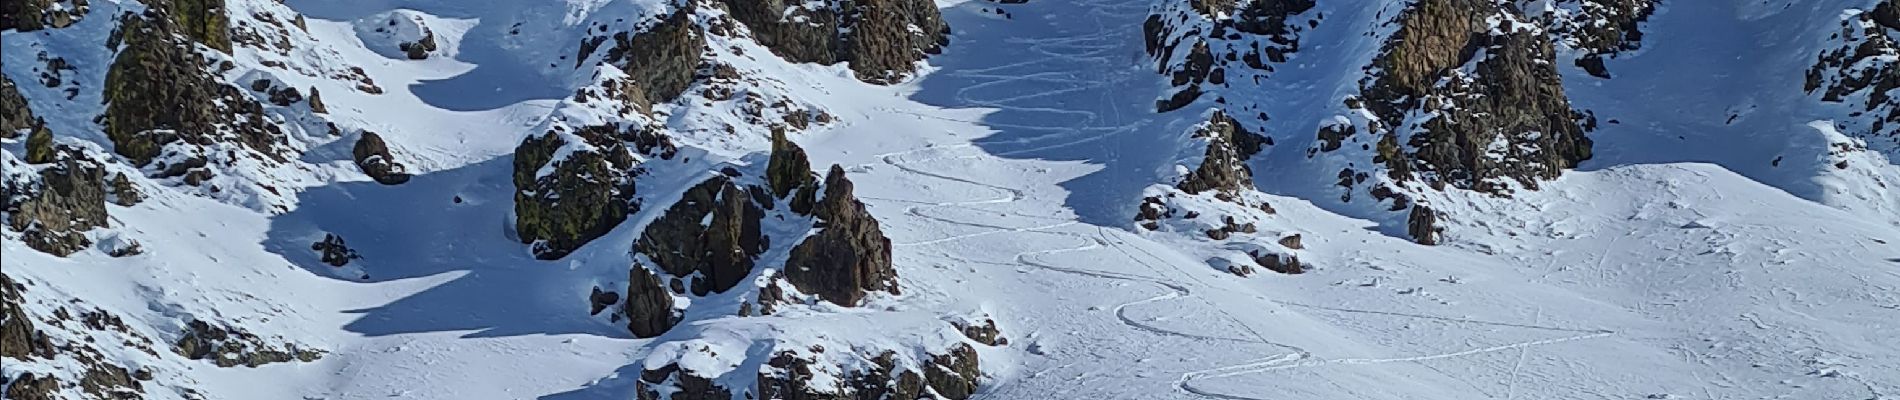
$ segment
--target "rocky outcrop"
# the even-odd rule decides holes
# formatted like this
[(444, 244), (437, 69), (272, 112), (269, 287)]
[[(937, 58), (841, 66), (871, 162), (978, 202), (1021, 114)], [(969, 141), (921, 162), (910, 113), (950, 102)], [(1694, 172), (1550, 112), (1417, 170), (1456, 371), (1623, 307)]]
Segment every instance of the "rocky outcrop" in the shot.
[(12, 170), (2, 197), (8, 229), (22, 233), (21, 239), (31, 248), (57, 256), (63, 257), (84, 249), (92, 244), (85, 231), (107, 226), (104, 166), (85, 155), (84, 151), (60, 145), (45, 162), (44, 166), (17, 165), (8, 157), (6, 168)]
[(1817, 56), (1817, 61), (1807, 72), (1805, 89), (1811, 94), (1818, 93), (1822, 101), (1844, 103), (1852, 110), (1852, 114), (1837, 123), (1843, 125), (1842, 133), (1865, 140), (1871, 148), (1887, 151), (1890, 157), (1900, 155), (1900, 98), (1894, 97), (1894, 89), (1900, 89), (1900, 62), (1892, 58), (1900, 52), (1900, 1), (1886, 0), (1867, 10), (1846, 16), (1839, 34), (1833, 38), (1841, 41)]
[(1217, 111), (1196, 130), (1195, 136), (1206, 141), (1205, 157), (1200, 165), (1180, 182), (1176, 187), (1190, 194), (1197, 194), (1207, 191), (1214, 191), (1230, 196), (1241, 191), (1254, 189), (1251, 170), (1245, 163), (1271, 140), (1249, 131), (1224, 113)]
[[(216, 39), (222, 37), (222, 3), (215, 0), (176, 0), (172, 2), (155, 2), (143, 15), (125, 15), (112, 41), (122, 48), (108, 71), (103, 94), (107, 104), (103, 120), (106, 133), (117, 153), (144, 167), (174, 143), (201, 146), (222, 142), (235, 142), (275, 161), (284, 161), (284, 133), (263, 114), (263, 107), (236, 88), (224, 83), (210, 71), (213, 67), (192, 45), (193, 39), (219, 49)], [(158, 167), (164, 177), (184, 175), (206, 161), (200, 155)], [(221, 48), (230, 48), (227, 40)]]
[(27, 32), (50, 28), (55, 29), (67, 27), (84, 18), (90, 12), (90, 0), (12, 0), (0, 3), (0, 31), (15, 30)]
[(208, 360), (219, 367), (233, 367), (238, 366), (257, 367), (265, 364), (296, 361), (307, 362), (315, 361), (325, 353), (320, 350), (304, 348), (293, 343), (274, 343), (242, 329), (213, 325), (201, 320), (193, 320), (186, 325), (183, 335), (174, 345), (173, 352), (193, 360)]
[(1231, 81), (1246, 79), (1256, 83), (1274, 70), (1274, 64), (1287, 62), (1290, 55), (1299, 51), (1301, 33), (1318, 25), (1321, 17), (1305, 15), (1316, 6), (1314, 0), (1259, 0), (1240, 2), (1229, 0), (1174, 0), (1163, 3), (1143, 24), (1147, 53), (1155, 59), (1157, 72), (1171, 77), (1172, 92), (1155, 103), (1158, 112), (1167, 112), (1186, 106), (1204, 94), (1229, 86)]
[(318, 253), (320, 261), (333, 267), (343, 267), (353, 260), (362, 258), (358, 252), (349, 248), (341, 236), (326, 233), (325, 238), (311, 245), (311, 250)]
[(1443, 228), (1438, 225), (1439, 214), (1429, 207), (1421, 205), (1412, 207), (1407, 219), (1407, 232), (1417, 243), (1427, 245), (1435, 245), (1439, 243)]
[(386, 185), (395, 185), (407, 182), (411, 177), (406, 166), (396, 161), (381, 137), (377, 133), (365, 131), (352, 148), (352, 156), (355, 163), (364, 173), (379, 183)]
[(39, 125), (38, 120), (29, 107), (26, 100), (12, 80), (0, 73), (0, 138), (10, 139), (18, 137)]
[(34, 321), (24, 311), (25, 298), (22, 293), (26, 288), (0, 272), (0, 357), (5, 357), (24, 360), (34, 358), (51, 359), (56, 349), (46, 335), (36, 328)]
[(669, 330), (680, 321), (683, 311), (674, 307), (673, 293), (668, 292), (658, 275), (644, 266), (634, 265), (630, 270), (628, 290), (623, 312), (628, 319), (628, 328), (637, 337), (646, 338), (659, 336)]
[[(678, 321), (679, 314), (662, 284), (677, 295), (703, 296), (733, 290), (754, 276), (759, 256), (773, 250), (773, 238), (765, 234), (764, 224), (799, 224), (773, 231), (816, 229), (813, 234), (794, 237), (777, 247), (790, 255), (765, 286), (754, 285), (760, 293), (756, 299), (761, 313), (770, 314), (779, 303), (797, 301), (785, 295), (793, 290), (778, 286), (782, 281), (801, 294), (846, 306), (856, 306), (869, 291), (897, 292), (896, 272), (892, 269), (890, 244), (866, 209), (852, 194), (853, 186), (836, 165), (822, 183), (814, 178), (804, 151), (781, 135), (774, 135), (774, 149), (762, 177), (749, 176), (731, 167), (685, 191), (662, 215), (647, 224), (632, 250), (655, 267), (634, 265), (625, 308), (637, 336), (657, 336)], [(750, 301), (740, 315), (752, 315)]]
[(914, 368), (901, 366), (898, 353), (889, 350), (867, 354), (845, 355), (871, 361), (865, 368), (840, 370), (837, 365), (827, 365), (828, 349), (819, 345), (804, 349), (784, 349), (775, 351), (760, 367), (753, 387), (728, 388), (717, 385), (711, 377), (701, 376), (676, 364), (644, 370), (636, 386), (637, 398), (643, 400), (723, 400), (732, 398), (734, 393), (742, 393), (748, 398), (800, 400), (852, 400), (871, 399), (910, 400), (931, 398), (960, 400), (970, 398), (976, 391), (981, 375), (978, 356), (974, 348), (967, 344), (957, 344), (939, 354), (931, 354)]
[(404, 53), (407, 58), (413, 60), (420, 60), (427, 59), (429, 55), (437, 50), (437, 44), (436, 37), (430, 29), (423, 27), (423, 36), (415, 41), (398, 43), (398, 50)]
[(733, 17), (749, 27), (755, 40), (790, 61), (829, 64), (848, 62), (859, 80), (879, 84), (895, 83), (907, 77), (915, 69), (914, 64), (948, 43), (949, 27), (944, 23), (934, 2), (927, 0), (827, 0), (817, 7), (804, 3), (777, 0), (719, 0), (730, 10)]
[(1620, 53), (1639, 49), (1643, 36), (1641, 26), (1655, 10), (1660, 0), (1559, 0), (1550, 2), (1543, 13), (1529, 16), (1537, 24), (1548, 28), (1554, 40), (1580, 53), (1574, 57), (1574, 63), (1591, 75), (1601, 78), (1611, 78), (1604, 60), (1615, 57)]
[[(702, 60), (706, 43), (704, 35), (697, 30), (692, 20), (692, 6), (679, 8), (645, 31), (622, 31), (611, 36), (612, 45), (599, 60), (617, 67), (627, 75), (631, 81), (624, 83), (625, 87), (616, 89), (618, 99), (645, 113), (652, 104), (668, 102), (682, 94), (692, 82)], [(585, 62), (609, 37), (597, 36), (583, 41), (577, 63)]]
[(840, 166), (833, 165), (825, 177), (823, 197), (816, 206), (814, 212), (822, 229), (792, 249), (784, 270), (784, 278), (800, 291), (839, 305), (852, 306), (858, 304), (869, 291), (899, 292), (896, 272), (892, 265), (890, 240), (884, 236), (876, 221), (853, 195), (853, 186)]
[[(1553, 178), (1590, 156), (1591, 142), (1584, 134), (1589, 118), (1571, 108), (1554, 62), (1554, 47), (1547, 31), (1528, 23), (1512, 9), (1486, 0), (1426, 0), (1414, 4), (1397, 19), (1399, 26), (1369, 69), (1370, 77), (1361, 88), (1362, 98), (1349, 99), (1348, 106), (1368, 110), (1373, 118), (1364, 129), (1323, 129), (1321, 151), (1338, 150), (1341, 139), (1357, 141), (1352, 135), (1372, 134), (1377, 147), (1370, 156), (1393, 182), (1417, 181), (1436, 189), (1451, 187), (1508, 196), (1516, 186), (1536, 190), (1539, 181)], [(1404, 209), (1409, 203), (1408, 195), (1381, 184), (1370, 191), (1379, 200), (1393, 199), (1392, 209)], [(1341, 185), (1351, 187), (1367, 180), (1366, 171), (1341, 170)], [(1501, 21), (1493, 28), (1486, 19)]]
[(543, 259), (558, 259), (605, 233), (638, 207), (633, 203), (636, 160), (623, 141), (639, 133), (605, 125), (571, 129), (563, 125), (556, 125), (543, 134), (528, 137), (515, 150), (513, 180), (515, 187), (515, 228), (522, 242), (534, 244), (535, 257)]
[(767, 243), (759, 228), (765, 212), (746, 191), (733, 183), (729, 177), (722, 175), (707, 180), (686, 191), (679, 200), (648, 226), (634, 246), (635, 251), (647, 256), (663, 271), (675, 277), (697, 276), (690, 284), (691, 292), (698, 295), (725, 291), (735, 286), (752, 272), (755, 258), (764, 251)]

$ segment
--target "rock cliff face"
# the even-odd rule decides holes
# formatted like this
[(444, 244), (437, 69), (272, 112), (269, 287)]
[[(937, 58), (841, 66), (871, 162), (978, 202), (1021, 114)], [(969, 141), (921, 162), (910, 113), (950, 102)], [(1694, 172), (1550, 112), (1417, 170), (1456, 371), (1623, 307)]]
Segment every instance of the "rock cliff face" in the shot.
[(719, 0), (730, 10), (732, 15), (752, 31), (754, 39), (790, 61), (829, 64), (847, 61), (858, 78), (871, 83), (888, 84), (904, 79), (915, 69), (914, 64), (948, 42), (949, 28), (942, 20), (934, 3), (928, 0), (826, 0), (813, 7), (809, 4), (775, 0), (761, 1)]
[(162, 157), (166, 162), (156, 166), (160, 177), (182, 176), (191, 173), (210, 174), (202, 166), (208, 161), (201, 150), (219, 144), (233, 144), (249, 150), (255, 157), (283, 163), (287, 154), (283, 130), (264, 115), (262, 105), (246, 96), (241, 89), (223, 83), (211, 71), (216, 67), (193, 47), (200, 44), (229, 51), (228, 39), (219, 44), (224, 29), (221, 5), (179, 0), (176, 7), (158, 1), (142, 15), (124, 15), (114, 42), (121, 52), (109, 68), (103, 93), (107, 104), (103, 122), (116, 152), (143, 167)]
[(610, 44), (601, 55), (600, 60), (618, 68), (627, 74), (630, 80), (621, 96), (622, 101), (644, 112), (653, 104), (667, 102), (679, 96), (694, 81), (695, 73), (702, 62), (706, 39), (691, 19), (694, 5), (689, 5), (678, 9), (657, 21), (655, 25), (646, 28), (619, 32), (611, 36), (595, 36), (583, 42), (577, 62), (585, 62), (602, 44)]
[(1894, 54), (1900, 54), (1900, 1), (1889, 0), (1878, 3), (1870, 9), (1847, 15), (1834, 39), (1839, 41), (1834, 47), (1817, 56), (1816, 62), (1807, 72), (1805, 90), (1819, 96), (1822, 101), (1843, 103), (1854, 112), (1848, 120), (1835, 121), (1845, 127), (1842, 133), (1865, 140), (1870, 148), (1884, 152), (1890, 157), (1900, 157), (1900, 98), (1894, 97), (1894, 90), (1900, 87), (1900, 61), (1894, 61)]
[[(1363, 90), (1366, 107), (1379, 117), (1380, 150), (1374, 161), (1383, 163), (1395, 180), (1420, 180), (1434, 187), (1446, 186), (1507, 195), (1513, 182), (1534, 189), (1538, 180), (1550, 179), (1590, 156), (1590, 140), (1583, 135), (1582, 115), (1571, 109), (1554, 63), (1554, 48), (1543, 29), (1520, 22), (1523, 18), (1486, 0), (1431, 0), (1419, 2), (1400, 19), (1401, 26), (1373, 67), (1381, 72)], [(1490, 31), (1484, 18), (1504, 18), (1499, 29)], [(1434, 115), (1421, 124), (1407, 125), (1413, 116)]]
[(815, 212), (821, 230), (793, 248), (785, 267), (784, 275), (787, 281), (802, 292), (815, 295), (832, 303), (848, 306), (857, 305), (869, 291), (899, 293), (896, 271), (892, 268), (891, 245), (879, 228), (878, 223), (852, 194), (852, 184), (841, 167), (834, 165), (826, 175), (823, 199), (818, 202)]

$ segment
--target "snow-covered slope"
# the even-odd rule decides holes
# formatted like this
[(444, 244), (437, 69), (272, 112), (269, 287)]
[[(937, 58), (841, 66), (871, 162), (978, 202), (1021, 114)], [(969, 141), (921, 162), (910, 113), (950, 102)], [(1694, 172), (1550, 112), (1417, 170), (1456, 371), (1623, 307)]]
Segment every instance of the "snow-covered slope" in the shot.
[[(604, 0), (519, 1), (23, 0), (1, 12), (0, 175), (6, 184), (0, 246), (0, 398), (307, 399), (945, 398), (1336, 399), (1900, 399), (1900, 253), (1900, 168), (1891, 141), (1894, 73), (1895, 3), (1888, 1), (1321, 0), (721, 1)], [(1473, 158), (1456, 158), (1438, 133), (1476, 126), (1496, 129)], [(1435, 58), (1439, 37), (1470, 36), (1474, 52)]]

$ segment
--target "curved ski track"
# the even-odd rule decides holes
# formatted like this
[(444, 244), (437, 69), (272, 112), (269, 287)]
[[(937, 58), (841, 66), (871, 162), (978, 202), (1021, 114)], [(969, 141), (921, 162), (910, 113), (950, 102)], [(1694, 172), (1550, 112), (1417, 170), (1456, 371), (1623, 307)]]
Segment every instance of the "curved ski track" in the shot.
[[(1014, 213), (1004, 215), (1049, 222), (1027, 227), (1011, 227), (933, 215), (928, 210), (950, 208), (996, 212), (975, 206), (1014, 202), (1028, 198), (1024, 190), (926, 170), (909, 164), (948, 159), (973, 159), (1019, 155), (1095, 142), (1133, 131), (1135, 127), (1113, 123), (1098, 126), (1102, 115), (1094, 111), (1013, 105), (1024, 100), (1081, 92), (1108, 85), (1112, 80), (1077, 77), (1088, 66), (1070, 70), (1048, 70), (1017, 74), (1000, 72), (1028, 67), (1092, 65), (1097, 72), (1118, 69), (1109, 53), (1125, 47), (1115, 41), (1120, 37), (1103, 25), (1100, 17), (1106, 13), (1145, 13), (1148, 7), (1137, 4), (1116, 4), (1102, 0), (1083, 0), (1080, 9), (1088, 9), (1098, 33), (1064, 38), (1012, 38), (1013, 43), (1027, 43), (1043, 57), (1026, 57), (1023, 61), (977, 69), (941, 71), (951, 76), (988, 80), (957, 89), (956, 98), (964, 104), (1029, 113), (1045, 113), (1057, 121), (1080, 115), (1084, 120), (1074, 124), (1027, 125), (956, 120), (934, 115), (895, 111), (925, 118), (945, 119), (990, 127), (1050, 133), (988, 144), (1019, 144), (1027, 147), (976, 155), (950, 155), (908, 160), (907, 155), (976, 147), (975, 143), (928, 147), (878, 155), (881, 162), (910, 174), (985, 188), (997, 192), (995, 197), (968, 201), (936, 202), (866, 197), (870, 200), (909, 203), (904, 214), (937, 222), (984, 229), (978, 232), (893, 245), (900, 246), (927, 246), (998, 234), (1036, 234), (1061, 236), (1077, 240), (1074, 246), (1021, 252), (1013, 256), (1014, 264), (974, 260), (949, 255), (959, 262), (1015, 267), (1028, 266), (1055, 272), (1104, 279), (1146, 283), (1167, 289), (1165, 294), (1114, 306), (1114, 314), (1123, 325), (1152, 334), (1200, 340), (1259, 344), (1283, 348), (1289, 351), (1250, 362), (1182, 373), (1175, 385), (1178, 390), (1202, 397), (1233, 400), (1265, 400), (1257, 398), (1220, 393), (1195, 387), (1198, 380), (1330, 365), (1363, 365), (1434, 360), (1511, 350), (1609, 336), (1615, 332), (1483, 321), (1382, 311), (1346, 309), (1269, 300), (1280, 305), (1340, 312), (1376, 314), (1579, 333), (1571, 336), (1410, 357), (1326, 359), (1297, 346), (1268, 340), (1243, 321), (1207, 299), (1195, 294), (1195, 287), (1212, 287), (1145, 249), (1111, 237), (1130, 233), (1098, 227), (1095, 236), (1057, 230), (1084, 223), (1073, 219)], [(1249, 333), (1241, 337), (1216, 336), (1178, 331), (1144, 323), (1125, 314), (1128, 307), (1180, 299), (1200, 301)], [(1125, 254), (1155, 274), (1148, 276), (1057, 265), (1041, 258), (1048, 255), (1091, 250), (1109, 248)], [(987, 99), (971, 95), (973, 90), (1025, 82), (1061, 83), (1067, 88)], [(1130, 248), (1167, 266), (1162, 268), (1131, 253)], [(1104, 99), (1116, 118), (1121, 116), (1115, 101)], [(1196, 281), (1192, 284), (1161, 276), (1185, 276)]]

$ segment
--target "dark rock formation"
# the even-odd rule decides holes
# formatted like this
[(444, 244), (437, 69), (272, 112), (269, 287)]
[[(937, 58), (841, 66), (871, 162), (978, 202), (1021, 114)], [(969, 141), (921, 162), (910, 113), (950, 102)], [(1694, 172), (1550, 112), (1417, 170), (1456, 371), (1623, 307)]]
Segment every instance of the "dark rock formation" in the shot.
[[(1543, 30), (1508, 25), (1493, 29), (1486, 24), (1485, 17), (1514, 11), (1483, 0), (1424, 0), (1415, 4), (1399, 18), (1400, 26), (1373, 65), (1374, 76), (1362, 89), (1365, 99), (1362, 103), (1379, 118), (1373, 126), (1381, 141), (1373, 162), (1384, 164), (1393, 180), (1421, 180), (1435, 187), (1448, 186), (1498, 194), (1508, 194), (1507, 180), (1535, 189), (1539, 180), (1553, 178), (1590, 156), (1591, 141), (1584, 136), (1580, 114), (1571, 109), (1555, 66), (1553, 45)], [(1472, 75), (1451, 73), (1462, 66), (1475, 63)], [(1413, 117), (1436, 113), (1418, 125), (1406, 125)]]
[(853, 195), (853, 186), (840, 166), (833, 165), (824, 180), (824, 196), (815, 207), (814, 214), (820, 221), (821, 230), (792, 249), (784, 270), (785, 279), (801, 291), (840, 305), (854, 306), (870, 291), (899, 292), (897, 274), (892, 265), (890, 240), (884, 236), (876, 221)]
[(0, 75), (0, 138), (10, 139), (17, 137), (27, 130), (36, 128), (38, 119), (33, 114), (24, 97), (11, 79), (4, 75)]
[(394, 159), (386, 144), (377, 133), (365, 131), (353, 147), (352, 154), (355, 164), (367, 175), (373, 178), (376, 182), (386, 185), (395, 185), (407, 182), (412, 177), (407, 171), (407, 167)]
[[(816, 201), (815, 196), (816, 180), (808, 158), (803, 149), (787, 139), (783, 131), (775, 130), (772, 135), (772, 149), (766, 173), (767, 182), (776, 198), (782, 198), (797, 191), (807, 206)], [(793, 200), (794, 210), (800, 210), (800, 200)], [(809, 207), (804, 207), (801, 213), (808, 213)]]
[(60, 382), (56, 378), (50, 375), (37, 375), (33, 373), (21, 373), (18, 377), (12, 378), (8, 385), (3, 397), (18, 400), (60, 400), (59, 395)]
[(334, 267), (341, 267), (347, 265), (350, 261), (362, 258), (356, 251), (349, 248), (342, 237), (334, 234), (326, 234), (323, 240), (311, 244), (311, 250), (319, 253), (320, 261)]
[[(634, 135), (611, 126), (594, 126), (572, 130), (558, 124), (544, 134), (527, 138), (515, 150), (513, 181), (517, 190), (515, 196), (516, 229), (522, 242), (535, 244), (534, 253), (540, 259), (558, 259), (610, 230), (638, 207), (632, 203), (634, 192), (635, 160), (622, 139)], [(553, 159), (562, 146), (586, 147), (579, 143), (571, 144), (567, 140), (582, 140), (592, 149), (578, 149), (568, 153), (564, 159)]]
[(959, 321), (953, 323), (966, 337), (976, 342), (991, 346), (1007, 345), (1009, 341), (1004, 337), (993, 319), (985, 318), (979, 323), (972, 321)]
[(90, 0), (11, 0), (0, 3), (0, 31), (17, 29), (20, 33), (49, 28), (56, 29), (66, 27), (84, 18), (90, 11)]
[(427, 59), (431, 53), (437, 50), (437, 44), (436, 37), (429, 28), (423, 26), (423, 36), (417, 40), (412, 42), (403, 42), (398, 44), (398, 49), (403, 52), (408, 59), (415, 60), (420, 60)]
[[(24, 311), (25, 299), (23, 295), (24, 286), (12, 280), (10, 276), (0, 273), (0, 357), (5, 357), (24, 360), (34, 358), (51, 359), (56, 349), (46, 335), (36, 328), (34, 322)], [(12, 391), (7, 398), (12, 398)]]
[(623, 311), (629, 320), (628, 328), (636, 337), (645, 338), (659, 336), (677, 324), (682, 316), (682, 310), (675, 309), (672, 295), (663, 285), (660, 278), (647, 268), (640, 265), (635, 265), (630, 268), (629, 285)]
[(1157, 111), (1166, 112), (1186, 106), (1213, 88), (1227, 86), (1231, 79), (1251, 78), (1256, 81), (1274, 70), (1271, 64), (1286, 62), (1290, 54), (1299, 51), (1300, 35), (1304, 30), (1317, 26), (1319, 18), (1296, 18), (1315, 7), (1314, 0), (1260, 0), (1245, 2), (1244, 6), (1233, 0), (1170, 0), (1143, 23), (1146, 51), (1155, 59), (1157, 72), (1169, 76), (1175, 89), (1166, 98), (1156, 101)]
[(310, 94), (308, 100), (311, 111), (315, 113), (328, 113), (327, 106), (323, 101), (319, 91), (316, 87), (311, 87), (309, 90)]
[[(723, 400), (731, 398), (734, 392), (742, 393), (748, 398), (799, 400), (866, 400), (870, 399), (911, 400), (927, 398), (960, 400), (971, 398), (980, 380), (979, 362), (974, 348), (966, 344), (958, 344), (942, 354), (933, 354), (921, 367), (921, 371), (898, 367), (897, 353), (891, 351), (857, 355), (872, 362), (870, 368), (843, 371), (835, 386), (824, 387), (816, 386), (814, 377), (828, 369), (817, 358), (827, 350), (822, 347), (807, 348), (811, 355), (789, 350), (775, 351), (759, 370), (754, 388), (727, 388), (716, 385), (711, 378), (701, 376), (672, 364), (660, 368), (645, 370), (637, 384), (637, 398), (643, 400)], [(670, 397), (662, 397), (663, 390), (672, 393)]]
[[(267, 119), (261, 105), (236, 88), (222, 83), (210, 70), (212, 66), (191, 44), (192, 37), (216, 48), (229, 49), (228, 41), (221, 47), (209, 40), (223, 37), (222, 4), (216, 0), (175, 0), (179, 7), (167, 7), (163, 1), (157, 2), (142, 15), (129, 14), (122, 18), (118, 33), (112, 40), (123, 47), (108, 71), (103, 94), (107, 104), (103, 118), (105, 130), (116, 152), (142, 167), (159, 156), (168, 144), (182, 142), (193, 145), (206, 145), (216, 142), (236, 142), (277, 161), (285, 161), (279, 147), (284, 141), (281, 128)], [(190, 167), (161, 166), (165, 176), (184, 175)]]
[(28, 135), (25, 145), (25, 161), (30, 164), (44, 164), (56, 161), (56, 154), (51, 131), (46, 127), (43, 121), (35, 121)]
[(188, 323), (182, 337), (174, 344), (173, 352), (194, 360), (208, 360), (220, 367), (233, 367), (241, 365), (251, 367), (272, 363), (296, 361), (307, 362), (314, 361), (323, 355), (324, 351), (303, 348), (293, 343), (274, 344), (245, 330), (211, 324), (201, 320), (194, 320)]
[(916, 63), (948, 43), (949, 27), (943, 22), (934, 2), (927, 0), (870, 0), (826, 1), (824, 7), (813, 9), (799, 3), (780, 0), (721, 0), (730, 11), (733, 17), (748, 26), (756, 40), (790, 61), (829, 64), (848, 61), (859, 80), (879, 84), (895, 83), (908, 76)]
[(128, 207), (133, 206), (143, 201), (145, 197), (141, 191), (130, 180), (125, 174), (114, 173), (106, 188), (109, 198), (108, 200), (117, 205)]
[[(9, 229), (22, 233), (21, 239), (31, 248), (54, 255), (64, 257), (92, 245), (84, 232), (90, 229), (107, 226), (104, 168), (96, 161), (84, 157), (82, 152), (76, 149), (61, 147), (55, 150), (54, 160), (47, 160), (51, 165), (40, 168), (33, 180), (6, 185), (2, 199)], [(7, 168), (28, 168), (22, 165), (8, 165)]]
[(1430, 208), (1422, 205), (1412, 207), (1407, 219), (1407, 232), (1417, 243), (1427, 245), (1435, 245), (1440, 243), (1440, 236), (1443, 230), (1438, 224), (1439, 214)]
[(635, 250), (646, 255), (664, 271), (674, 276), (685, 277), (697, 272), (705, 279), (704, 285), (695, 280), (691, 292), (700, 295), (712, 292), (723, 292), (735, 286), (752, 271), (755, 258), (765, 250), (765, 241), (760, 230), (760, 220), (764, 218), (764, 210), (726, 176), (720, 175), (707, 180), (686, 191), (680, 200), (649, 225), (635, 244)]
[[(636, 32), (622, 31), (611, 36), (613, 43), (601, 60), (624, 71), (631, 79), (626, 88), (617, 89), (619, 100), (645, 113), (652, 104), (668, 102), (679, 96), (691, 84), (703, 57), (702, 52), (706, 45), (704, 35), (695, 28), (691, 18), (691, 6), (680, 8), (646, 30)], [(577, 63), (582, 62), (609, 38), (596, 36), (583, 42)]]
[(1639, 27), (1655, 10), (1659, 0), (1558, 0), (1549, 14), (1531, 16), (1537, 24), (1548, 27), (1554, 39), (1561, 43), (1566, 43), (1581, 53), (1573, 62), (1591, 75), (1602, 78), (1611, 78), (1603, 59), (1615, 57), (1618, 53), (1639, 49), (1643, 35)]
[(1205, 191), (1216, 191), (1230, 195), (1254, 188), (1250, 169), (1245, 162), (1265, 146), (1266, 138), (1247, 130), (1223, 112), (1215, 112), (1208, 121), (1197, 129), (1195, 136), (1205, 139), (1207, 144), (1204, 161), (1179, 184), (1178, 188), (1190, 194), (1198, 194)]
[(1900, 53), (1900, 39), (1892, 33), (1900, 30), (1900, 1), (1888, 0), (1878, 4), (1872, 9), (1848, 17), (1842, 24), (1841, 31), (1835, 38), (1843, 42), (1817, 56), (1817, 62), (1807, 71), (1806, 90), (1810, 93), (1820, 93), (1822, 101), (1846, 103), (1854, 112), (1847, 121), (1836, 121), (1846, 125), (1842, 133), (1868, 141), (1871, 147), (1890, 149), (1889, 157), (1900, 156), (1900, 98), (1893, 97), (1893, 91), (1900, 88), (1900, 61), (1889, 60), (1892, 54)]

